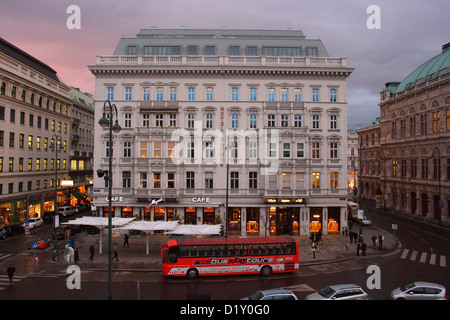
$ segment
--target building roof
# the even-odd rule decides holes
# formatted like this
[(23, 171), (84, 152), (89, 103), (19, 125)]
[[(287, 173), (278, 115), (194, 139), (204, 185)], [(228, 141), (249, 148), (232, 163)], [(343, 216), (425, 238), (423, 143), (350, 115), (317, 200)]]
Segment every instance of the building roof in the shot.
[(84, 93), (80, 92), (78, 88), (71, 87), (71, 99), (79, 104), (89, 108), (90, 109), (94, 110), (94, 100), (92, 96), (86, 93)]
[(29, 67), (54, 80), (60, 82), (57, 76), (57, 72), (46, 64), (20, 49), (4, 39), (0, 37), (0, 52), (1, 52), (22, 63)]
[(389, 82), (386, 84), (386, 88), (391, 90), (391, 93), (394, 94), (400, 92), (404, 90), (432, 79), (439, 75), (442, 75), (450, 71), (450, 42), (442, 46), (442, 52), (424, 63), (418, 67), (412, 72), (402, 81), (400, 83), (396, 82)]
[(329, 55), (320, 39), (307, 38), (301, 30), (263, 30), (241, 29), (162, 29), (152, 28), (148, 29), (141, 29), (136, 36), (123, 36), (119, 42), (114, 52), (114, 55), (128, 55), (128, 46), (137, 46), (136, 55), (143, 54), (143, 46), (182, 46), (181, 55), (186, 54), (187, 46), (199, 46), (199, 54), (205, 46), (215, 46), (217, 56), (229, 56), (229, 46), (240, 46), (243, 54), (246, 47), (251, 46), (258, 46), (258, 55), (262, 55), (262, 46), (273, 47), (301, 47), (301, 56), (307, 56), (307, 48), (312, 47), (317, 48), (317, 57), (328, 57)]

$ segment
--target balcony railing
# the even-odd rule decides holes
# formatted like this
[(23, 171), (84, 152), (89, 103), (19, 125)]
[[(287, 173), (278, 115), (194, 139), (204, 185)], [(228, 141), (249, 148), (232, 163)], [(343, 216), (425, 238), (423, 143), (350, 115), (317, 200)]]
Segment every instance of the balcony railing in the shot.
[(284, 66), (307, 67), (346, 67), (346, 58), (324, 57), (277, 57), (255, 56), (150, 56), (116, 55), (104, 55), (96, 57), (96, 65), (127, 66), (147, 66), (151, 65), (178, 66), (262, 66)]

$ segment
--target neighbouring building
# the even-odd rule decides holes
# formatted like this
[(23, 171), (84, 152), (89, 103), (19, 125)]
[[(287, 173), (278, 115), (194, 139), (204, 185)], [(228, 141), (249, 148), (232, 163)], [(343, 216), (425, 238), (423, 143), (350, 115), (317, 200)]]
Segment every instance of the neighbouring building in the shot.
[(113, 177), (113, 212), (108, 212), (108, 186), (104, 179), (94, 175), (93, 203), (99, 216), (135, 217), (146, 220), (179, 220), (185, 224), (227, 224), (228, 234), (241, 236), (294, 234), (303, 235), (320, 231), (324, 234), (339, 233), (347, 223), (347, 80), (354, 69), (347, 66), (345, 58), (329, 56), (321, 40), (308, 38), (301, 31), (204, 29), (192, 30), (143, 29), (135, 36), (122, 37), (112, 55), (97, 55), (96, 65), (88, 66), (96, 78), (95, 93), (94, 168), (108, 170), (109, 158), (109, 130), (98, 126), (106, 99), (116, 105), (121, 132), (113, 135), (112, 173)]
[(374, 133), (369, 133), (367, 128), (359, 132), (362, 145), (363, 161), (370, 161), (365, 169), (379, 175), (379, 183), (372, 178), (364, 181), (364, 197), (371, 198), (378, 192), (381, 197), (383, 206), (396, 212), (440, 223), (449, 223), (450, 215), (450, 42), (442, 47), (442, 52), (417, 67), (402, 82), (388, 82), (381, 92), (380, 107), (380, 122)]
[(73, 182), (71, 189), (71, 195), (70, 204), (74, 206), (84, 203), (90, 202), (92, 194), (93, 178), (93, 161), (94, 139), (94, 100), (91, 94), (87, 93), (83, 93), (77, 88), (71, 87), (71, 96), (73, 103), (71, 110), (71, 125), (70, 148), (69, 158), (70, 164), (69, 172), (70, 178)]
[[(55, 71), (47, 65), (0, 37), (0, 222), (0, 226), (19, 224), (32, 217), (41, 217), (44, 211), (54, 210), (55, 204), (55, 185), (60, 186), (62, 181), (69, 179), (70, 111), (72, 102), (70, 98), (70, 88), (59, 80)], [(58, 206), (67, 204), (70, 197), (68, 189), (60, 187), (58, 191)], [(58, 159), (56, 162), (56, 151), (49, 146), (56, 145), (57, 140), (59, 144)], [(55, 171), (58, 166), (58, 177), (56, 182)]]

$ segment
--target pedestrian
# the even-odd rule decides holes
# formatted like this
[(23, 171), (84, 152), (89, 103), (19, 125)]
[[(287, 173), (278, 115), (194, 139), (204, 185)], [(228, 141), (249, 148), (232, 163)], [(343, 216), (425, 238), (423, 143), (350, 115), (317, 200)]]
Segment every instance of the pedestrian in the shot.
[(11, 265), (7, 268), (7, 273), (9, 278), (10, 284), (11, 287), (13, 284), (13, 279), (15, 271), (15, 268), (13, 264), (9, 264)]
[(117, 262), (118, 261), (119, 261), (118, 257), (117, 244), (116, 242), (114, 245), (114, 257), (113, 255), (112, 259), (113, 261), (115, 257)]
[(362, 252), (362, 256), (365, 256), (366, 254), (366, 247), (367, 249), (365, 242), (362, 242), (361, 247)]
[(374, 234), (371, 239), (372, 241), (372, 248), (376, 248), (377, 242), (377, 238)]
[(94, 257), (95, 249), (94, 250), (94, 245), (92, 242), (89, 248), (90, 255), (89, 260), (91, 260), (92, 261)]
[(351, 230), (349, 231), (349, 235), (350, 243), (354, 242), (353, 241), (353, 231)]
[(316, 247), (315, 243), (313, 241), (312, 245), (312, 249), (313, 257), (315, 260)]
[(382, 250), (382, 245), (384, 238), (384, 236), (380, 234), (379, 235), (378, 239), (379, 241), (379, 249)]
[(128, 234), (125, 234), (124, 238), (124, 242), (123, 247), (127, 246), (128, 248), (129, 246), (128, 240), (129, 238)]
[(353, 234), (355, 243), (357, 243), (357, 241), (358, 237), (359, 237), (357, 232), (354, 232)]
[(79, 260), (79, 250), (77, 247), (74, 252), (74, 258), (75, 264), (77, 264)]
[(359, 256), (359, 254), (361, 247), (361, 243), (357, 243), (357, 256)]

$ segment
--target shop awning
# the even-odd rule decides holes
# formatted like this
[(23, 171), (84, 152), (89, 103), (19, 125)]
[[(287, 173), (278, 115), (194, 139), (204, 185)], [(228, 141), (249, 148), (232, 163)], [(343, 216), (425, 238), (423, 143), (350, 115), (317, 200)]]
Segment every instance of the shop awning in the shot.
[[(74, 220), (70, 220), (61, 224), (68, 225), (86, 225), (93, 226), (100, 229), (100, 244), (99, 253), (102, 254), (102, 238), (103, 230), (107, 228), (109, 224), (107, 217), (81, 217)], [(126, 225), (136, 218), (123, 218), (114, 217), (112, 220), (112, 227), (120, 227)]]
[(77, 198), (77, 199), (82, 200), (86, 197), (78, 191), (74, 191), (73, 193), (72, 191), (72, 195)]

